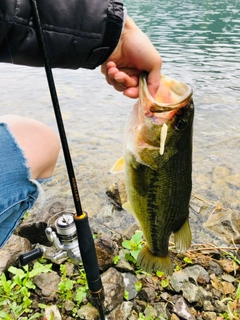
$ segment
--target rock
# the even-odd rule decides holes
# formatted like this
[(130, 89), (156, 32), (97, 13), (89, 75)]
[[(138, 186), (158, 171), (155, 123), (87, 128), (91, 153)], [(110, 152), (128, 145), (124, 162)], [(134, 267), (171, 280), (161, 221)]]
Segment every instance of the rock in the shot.
[(179, 270), (181, 271), (174, 272), (170, 280), (170, 283), (172, 287), (176, 292), (180, 292), (184, 283), (188, 281), (188, 274), (184, 272), (182, 271), (184, 270)]
[(124, 273), (122, 274), (124, 279), (125, 289), (128, 293), (128, 300), (130, 300), (134, 299), (137, 295), (138, 293), (135, 288), (135, 285), (138, 280), (136, 276), (134, 274), (128, 273)]
[(191, 310), (190, 309), (186, 303), (183, 297), (179, 296), (173, 296), (172, 299), (173, 304), (174, 302), (173, 312), (177, 314), (180, 317), (186, 320), (195, 320), (195, 316), (191, 314)]
[(52, 244), (46, 237), (45, 230), (49, 221), (50, 218), (52, 218), (51, 223), (51, 225), (54, 225), (55, 220), (59, 217), (55, 214), (59, 212), (63, 212), (66, 208), (65, 204), (64, 204), (60, 202), (56, 202), (52, 204), (51, 204), (49, 208), (43, 208), (41, 209), (41, 213), (35, 214), (30, 214), (28, 218), (24, 220), (23, 221), (18, 227), (15, 232), (22, 237), (26, 238), (33, 244), (37, 244), (37, 243), (48, 246), (51, 246)]
[(99, 313), (97, 309), (94, 306), (90, 305), (87, 304), (87, 305), (82, 306), (77, 312), (78, 317), (83, 320), (95, 320), (99, 319)]
[(180, 320), (178, 316), (177, 315), (173, 313), (174, 314), (171, 314), (170, 320)]
[(195, 266), (191, 266), (184, 269), (183, 272), (187, 274), (189, 279), (193, 279), (196, 285), (198, 283), (199, 279), (200, 278), (204, 279), (207, 284), (210, 280), (208, 272), (201, 266), (199, 265), (193, 265)]
[[(54, 271), (49, 272), (51, 273), (42, 273), (37, 275), (33, 280), (34, 284), (41, 290), (42, 295), (49, 297), (50, 295), (51, 297), (55, 296), (58, 289), (58, 284), (60, 283), (61, 279), (59, 275)], [(48, 280), (51, 279), (50, 281)]]
[(120, 256), (120, 260), (117, 262), (116, 266), (117, 270), (119, 270), (121, 272), (133, 272), (134, 274), (134, 269), (130, 264), (130, 263)]
[(58, 308), (56, 305), (52, 305), (52, 306), (46, 308), (44, 314), (44, 319), (48, 320), (52, 319), (57, 320), (62, 320), (62, 318)]
[(106, 192), (106, 193), (110, 199), (110, 200), (118, 209), (122, 209), (122, 205), (127, 201), (127, 195), (125, 185), (126, 184), (122, 181), (117, 182), (119, 183), (114, 183), (113, 185), (109, 186)]
[(63, 307), (67, 312), (72, 311), (75, 306), (74, 302), (69, 300), (66, 300), (63, 305)]
[(202, 225), (206, 228), (207, 228), (219, 238), (226, 242), (231, 243), (240, 244), (240, 223), (239, 225), (240, 217), (240, 211), (236, 210), (221, 210), (218, 212), (216, 212), (209, 217), (207, 221)]
[(201, 292), (197, 286), (189, 282), (185, 282), (182, 287), (183, 296), (187, 301), (191, 303), (198, 302), (201, 298)]
[(125, 301), (120, 305), (119, 305), (113, 310), (111, 312), (108, 316), (107, 319), (110, 320), (125, 320), (129, 319), (129, 317), (132, 311), (133, 305), (133, 303), (129, 301)]
[(177, 272), (175, 272), (170, 280), (170, 283), (173, 288), (176, 292), (180, 292), (181, 291), (183, 292), (183, 296), (190, 302), (196, 302), (200, 299), (201, 295), (201, 294), (197, 286), (189, 282), (189, 280), (188, 273), (183, 270)]
[(1, 250), (0, 248), (0, 275), (2, 272), (6, 272), (8, 268), (16, 263), (16, 261), (20, 255), (29, 251), (32, 249), (30, 242), (27, 239), (14, 235), (13, 234)]
[(232, 276), (228, 274), (224, 274), (223, 276), (222, 274), (222, 279), (225, 281), (232, 283), (235, 281), (235, 278)]
[(227, 260), (228, 259), (224, 260), (220, 260), (219, 263), (225, 272), (230, 273), (234, 271), (240, 270), (238, 269), (240, 268), (238, 264), (234, 263), (232, 260)]
[(218, 265), (220, 264), (214, 261), (209, 261), (209, 268), (210, 272), (211, 272), (217, 275), (218, 276), (222, 274), (223, 272), (223, 271), (220, 265)]
[(122, 274), (115, 269), (114, 268), (110, 268), (104, 273), (103, 273), (101, 277), (104, 289), (105, 296), (104, 305), (104, 306), (107, 312), (109, 312), (115, 308), (115, 307), (123, 302), (125, 287)]
[(224, 313), (226, 311), (227, 307), (225, 303), (221, 301), (217, 301), (219, 300), (215, 301), (215, 306), (217, 313)]
[(205, 282), (209, 282), (210, 280), (209, 276), (207, 272), (204, 268), (199, 265), (195, 265), (184, 269), (174, 273), (170, 280), (170, 283), (173, 289), (177, 292), (178, 292), (182, 291), (184, 299), (185, 298), (189, 303), (197, 302), (202, 298), (203, 298), (205, 294), (205, 290), (194, 284), (190, 282), (192, 280), (197, 284), (199, 280), (200, 279)]
[(158, 303), (154, 303), (154, 305), (153, 305), (157, 312), (157, 316), (160, 317), (160, 316), (164, 318), (164, 319), (168, 319), (170, 318), (170, 314), (166, 307), (166, 303), (164, 302), (156, 302)]
[(90, 224), (94, 231), (103, 235), (109, 236), (110, 238), (113, 232), (115, 235), (114, 241), (115, 239), (117, 243), (121, 244), (123, 237), (127, 233), (129, 228), (131, 229), (131, 237), (133, 234), (133, 229), (140, 228), (136, 222), (135, 218), (130, 214), (124, 210), (119, 211), (115, 209), (111, 205), (107, 205), (100, 210), (94, 217), (94, 219), (91, 219)]
[(203, 301), (203, 307), (204, 311), (214, 311), (214, 308), (211, 302), (207, 300)]
[(100, 270), (103, 271), (107, 270), (110, 266), (113, 266), (114, 257), (118, 254), (118, 248), (117, 244), (108, 237), (103, 235), (96, 239), (95, 240), (95, 246), (99, 267)]
[(47, 246), (51, 246), (52, 244), (46, 237), (45, 230), (47, 226), (47, 223), (45, 222), (34, 222), (32, 223), (25, 223), (20, 225), (17, 230), (17, 234), (27, 239), (33, 244), (37, 244), (38, 243)]
[(149, 302), (155, 299), (156, 295), (155, 293), (155, 289), (151, 287), (145, 287), (141, 289), (138, 295), (139, 299), (144, 301)]
[(202, 312), (202, 318), (205, 320), (216, 320), (217, 318), (217, 316), (215, 312)]
[(139, 320), (139, 318), (136, 312), (133, 310), (131, 313), (131, 314), (128, 319), (129, 320)]
[(144, 311), (144, 314), (146, 318), (151, 318), (155, 319), (157, 316), (157, 310), (153, 307), (150, 305), (148, 305)]

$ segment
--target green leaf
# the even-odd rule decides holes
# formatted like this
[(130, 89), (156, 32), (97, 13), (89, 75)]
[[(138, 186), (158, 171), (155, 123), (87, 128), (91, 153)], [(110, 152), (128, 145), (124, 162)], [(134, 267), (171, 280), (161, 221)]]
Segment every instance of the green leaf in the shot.
[(125, 255), (125, 260), (135, 263), (136, 263), (136, 259), (133, 258), (130, 253), (127, 252)]
[(169, 282), (167, 278), (166, 278), (162, 280), (161, 281), (161, 285), (164, 289), (165, 288), (169, 285)]
[(156, 275), (160, 278), (163, 278), (165, 275), (165, 273), (161, 271), (156, 271)]
[(137, 260), (137, 257), (140, 251), (140, 250), (135, 251), (131, 250), (130, 252), (134, 259)]
[(135, 283), (135, 288), (138, 293), (141, 289), (142, 287), (142, 282), (140, 281), (139, 281)]
[(118, 255), (116, 255), (113, 260), (114, 264), (116, 265), (120, 259), (120, 256)]
[(2, 273), (1, 276), (1, 281), (2, 287), (7, 295), (9, 295), (11, 292), (11, 281), (7, 281), (6, 277), (4, 273)]
[(132, 236), (131, 240), (132, 239), (135, 243), (140, 243), (138, 242), (142, 241), (143, 232), (141, 231), (136, 233)]
[(130, 250), (131, 248), (132, 250), (132, 247), (130, 243), (130, 240), (126, 240), (122, 242), (122, 246), (125, 248)]
[(30, 320), (31, 320), (39, 318), (43, 316), (41, 313), (36, 313), (29, 318), (27, 319)]
[(8, 271), (17, 276), (21, 279), (25, 277), (25, 272), (21, 269), (11, 266), (8, 268)]
[(236, 291), (236, 299), (240, 299), (240, 282)]
[(0, 311), (0, 320), (12, 320), (12, 318), (9, 314), (4, 311)]
[(51, 272), (52, 264), (42, 265), (41, 263), (37, 262), (36, 261), (32, 270), (31, 270), (29, 274), (29, 278), (32, 278), (39, 274), (44, 273), (46, 273)]
[(46, 309), (48, 306), (46, 304), (38, 303), (38, 307), (42, 309)]
[(124, 293), (124, 299), (127, 300), (129, 299), (129, 292), (125, 290)]
[(184, 259), (183, 259), (185, 263), (190, 264), (192, 264), (192, 260), (188, 257), (184, 257)]

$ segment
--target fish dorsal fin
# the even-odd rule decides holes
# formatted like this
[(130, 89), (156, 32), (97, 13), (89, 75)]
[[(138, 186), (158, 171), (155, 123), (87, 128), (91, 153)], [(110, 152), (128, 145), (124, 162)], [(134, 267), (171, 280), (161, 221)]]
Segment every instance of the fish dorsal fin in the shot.
[(114, 165), (109, 172), (114, 174), (119, 173), (124, 171), (124, 159), (122, 156)]
[(123, 209), (130, 213), (134, 216), (135, 216), (135, 213), (132, 207), (132, 206), (128, 200), (127, 202), (125, 202), (122, 206)]
[(160, 134), (160, 149), (159, 151), (160, 155), (163, 155), (164, 153), (165, 144), (167, 135), (168, 127), (165, 122), (162, 126)]
[(189, 223), (188, 219), (187, 219), (182, 227), (175, 233), (174, 234), (174, 242), (177, 250), (178, 250), (181, 252), (185, 252), (191, 245), (192, 237)]

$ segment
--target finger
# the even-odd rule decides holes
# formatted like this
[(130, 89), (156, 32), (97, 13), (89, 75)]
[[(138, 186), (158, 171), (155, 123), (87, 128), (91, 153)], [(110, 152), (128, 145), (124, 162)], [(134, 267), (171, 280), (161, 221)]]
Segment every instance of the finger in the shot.
[(139, 94), (139, 87), (130, 87), (132, 88), (127, 88), (127, 89), (123, 91), (123, 94), (127, 97), (134, 99), (138, 98)]
[(147, 83), (149, 92), (152, 96), (153, 97), (155, 96), (159, 88), (160, 84), (160, 74), (159, 69), (157, 69), (152, 71), (148, 74)]
[(134, 87), (138, 86), (138, 76), (132, 75), (134, 76), (130, 76), (124, 72), (120, 72), (122, 71), (115, 73), (114, 78), (116, 81), (127, 88), (130, 87)]

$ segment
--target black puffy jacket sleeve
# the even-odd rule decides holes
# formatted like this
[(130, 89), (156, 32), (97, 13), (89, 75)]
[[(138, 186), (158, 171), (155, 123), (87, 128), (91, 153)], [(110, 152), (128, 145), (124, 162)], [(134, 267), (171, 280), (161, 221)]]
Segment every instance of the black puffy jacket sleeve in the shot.
[[(38, 7), (46, 41), (50, 62), (52, 67), (65, 68), (71, 69), (84, 68), (92, 69), (103, 63), (109, 56), (116, 46), (120, 37), (123, 24), (123, 5), (121, 0), (37, 0)], [(31, 4), (31, 0), (0, 0), (0, 62), (7, 62), (30, 66), (43, 66), (43, 57), (37, 41), (36, 30)]]

